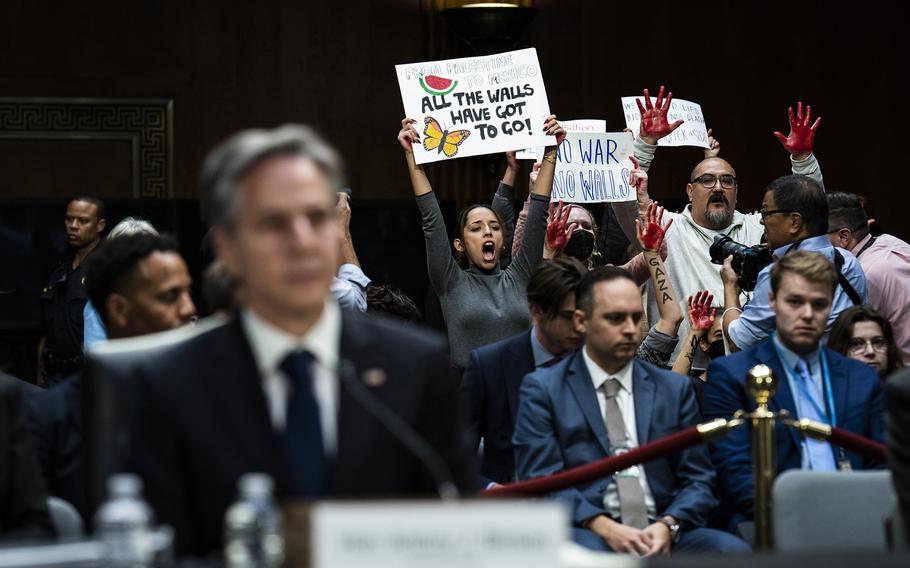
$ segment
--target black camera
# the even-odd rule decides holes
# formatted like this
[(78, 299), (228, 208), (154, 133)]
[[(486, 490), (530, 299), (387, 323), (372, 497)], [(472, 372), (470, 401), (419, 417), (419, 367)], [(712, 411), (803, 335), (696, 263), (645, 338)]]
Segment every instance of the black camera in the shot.
[(738, 283), (741, 290), (750, 292), (754, 290), (759, 272), (765, 267), (771, 264), (773, 259), (771, 250), (764, 246), (756, 246), (748, 247), (735, 241), (727, 235), (716, 235), (709, 251), (712, 263), (722, 265), (726, 257), (732, 255), (732, 266), (738, 277)]

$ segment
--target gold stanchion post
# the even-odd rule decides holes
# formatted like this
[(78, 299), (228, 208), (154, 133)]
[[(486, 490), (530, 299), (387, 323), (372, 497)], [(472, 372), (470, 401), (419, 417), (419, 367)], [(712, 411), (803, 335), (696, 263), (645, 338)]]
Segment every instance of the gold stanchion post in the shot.
[(759, 551), (771, 551), (773, 547), (773, 538), (771, 508), (771, 491), (776, 469), (775, 448), (775, 430), (776, 414), (768, 410), (768, 402), (777, 389), (777, 379), (767, 365), (757, 365), (749, 370), (745, 384), (757, 402), (757, 410), (751, 415), (752, 431), (752, 451), (754, 490), (755, 549)]

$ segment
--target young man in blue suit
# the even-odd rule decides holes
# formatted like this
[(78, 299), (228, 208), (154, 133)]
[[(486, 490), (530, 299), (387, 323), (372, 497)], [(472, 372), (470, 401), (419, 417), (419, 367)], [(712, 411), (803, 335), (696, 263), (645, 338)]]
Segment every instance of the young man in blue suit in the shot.
[[(771, 269), (769, 303), (775, 314), (775, 333), (750, 349), (713, 361), (708, 369), (708, 378), (704, 388), (704, 412), (706, 419), (721, 417), (729, 418), (739, 409), (754, 410), (756, 406), (745, 385), (745, 378), (749, 369), (758, 364), (768, 365), (778, 379), (778, 388), (769, 405), (772, 411), (787, 410), (794, 418), (807, 418), (844, 428), (854, 433), (882, 441), (882, 392), (880, 382), (872, 368), (860, 362), (849, 359), (821, 346), (820, 340), (824, 332), (838, 279), (834, 265), (822, 255), (807, 251), (796, 251), (779, 258)], [(718, 471), (719, 488), (724, 507), (731, 516), (731, 528), (753, 516), (753, 479), (749, 428), (738, 428), (711, 446), (711, 454)], [(874, 465), (858, 455), (816, 440), (801, 440), (796, 431), (778, 422), (776, 432), (777, 472), (796, 468), (829, 471), (840, 469), (862, 469)]]
[(475, 448), (483, 438), (482, 483), (485, 487), (514, 481), (515, 472), (512, 437), (521, 381), (529, 373), (539, 368), (551, 366), (579, 347), (582, 337), (574, 328), (575, 290), (587, 270), (580, 262), (570, 257), (559, 257), (540, 264), (530, 279), (527, 291), (528, 302), (533, 324), (530, 330), (472, 351), (469, 363), (463, 376), (461, 390), (467, 402), (475, 438)]
[[(641, 336), (639, 324), (643, 314), (640, 292), (628, 272), (614, 267), (603, 267), (588, 274), (580, 283), (574, 317), (576, 330), (585, 335), (585, 347), (551, 368), (538, 369), (522, 381), (514, 438), (516, 470), (520, 480), (545, 476), (613, 455), (697, 424), (700, 418), (692, 384), (686, 377), (634, 359)], [(749, 546), (730, 534), (703, 527), (710, 511), (718, 504), (714, 494), (714, 474), (706, 448), (699, 446), (628, 469), (610, 478), (564, 490), (552, 496), (571, 506), (574, 525), (573, 540), (589, 548), (646, 556), (667, 555), (671, 549), (688, 552), (746, 552)]]

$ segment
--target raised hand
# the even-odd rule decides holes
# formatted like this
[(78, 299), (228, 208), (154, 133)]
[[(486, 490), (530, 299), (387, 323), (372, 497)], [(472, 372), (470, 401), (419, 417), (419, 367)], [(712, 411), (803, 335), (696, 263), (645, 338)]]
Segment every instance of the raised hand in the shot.
[(564, 203), (561, 200), (557, 203), (550, 203), (547, 228), (547, 247), (555, 251), (563, 250), (572, 232), (576, 227), (577, 223), (571, 223), (567, 228), (566, 224), (573, 205)]
[(821, 121), (819, 116), (810, 127), (812, 113), (811, 105), (807, 105), (805, 116), (803, 112), (803, 104), (800, 100), (797, 107), (797, 112), (795, 117), (792, 106), (788, 108), (790, 131), (789, 135), (785, 137), (781, 132), (777, 131), (773, 133), (787, 151), (796, 159), (801, 160), (806, 158), (813, 151), (815, 134)]
[(630, 158), (633, 164), (633, 168), (630, 172), (629, 177), (629, 185), (636, 190), (640, 202), (642, 198), (648, 196), (648, 173), (640, 169), (638, 161), (633, 154)]
[(552, 135), (556, 136), (556, 147), (562, 144), (566, 137), (566, 130), (558, 123), (556, 115), (549, 115), (545, 121), (543, 130), (548, 135)]
[(658, 206), (657, 202), (652, 202), (648, 207), (646, 219), (644, 223), (636, 218), (636, 230), (638, 240), (642, 247), (646, 251), (659, 251), (663, 242), (666, 232), (672, 224), (673, 220), (669, 220), (666, 226), (662, 226), (662, 219), (665, 208)]
[(713, 135), (713, 129), (708, 129), (707, 136), (708, 148), (704, 150), (704, 158), (706, 159), (716, 157), (720, 154), (720, 150), (721, 148), (720, 143)]
[(420, 143), (420, 137), (413, 125), (417, 121), (410, 118), (404, 118), (401, 122), (402, 127), (398, 134), (397, 138), (401, 145), (405, 151), (412, 151), (412, 143)]
[(657, 144), (658, 140), (668, 135), (682, 124), (684, 120), (677, 120), (672, 125), (668, 123), (667, 116), (672, 98), (672, 92), (668, 93), (664, 100), (665, 86), (660, 86), (656, 102), (652, 105), (648, 89), (643, 90), (645, 105), (636, 97), (636, 102), (641, 113), (640, 138), (649, 144)]
[(690, 295), (688, 298), (688, 311), (692, 329), (697, 330), (707, 330), (714, 324), (715, 318), (715, 309), (711, 307), (714, 296), (705, 290), (696, 293), (694, 297)]
[(507, 169), (513, 172), (515, 172), (519, 169), (519, 165), (516, 156), (516, 151), (509, 151), (505, 152), (507, 164)]

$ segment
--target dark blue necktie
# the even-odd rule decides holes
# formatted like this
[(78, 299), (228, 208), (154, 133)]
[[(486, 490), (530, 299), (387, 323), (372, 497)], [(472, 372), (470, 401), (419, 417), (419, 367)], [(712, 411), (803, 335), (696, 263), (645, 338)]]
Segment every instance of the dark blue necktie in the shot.
[(290, 465), (298, 495), (302, 497), (317, 497), (325, 494), (327, 481), (327, 467), (320, 420), (319, 407), (314, 390), (312, 373), (313, 355), (306, 351), (295, 351), (286, 357), (280, 366), (290, 381), (290, 386), (286, 416), (285, 439)]

